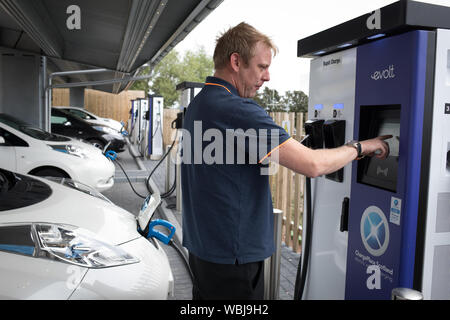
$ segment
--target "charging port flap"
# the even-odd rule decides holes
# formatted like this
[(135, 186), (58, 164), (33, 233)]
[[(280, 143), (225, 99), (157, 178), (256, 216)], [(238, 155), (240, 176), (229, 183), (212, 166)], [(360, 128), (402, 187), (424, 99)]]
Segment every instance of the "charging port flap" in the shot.
[(147, 196), (147, 197), (141, 207), (141, 209), (137, 219), (141, 230), (145, 230), (154, 213), (161, 202), (161, 198), (159, 193), (154, 193), (154, 194)]

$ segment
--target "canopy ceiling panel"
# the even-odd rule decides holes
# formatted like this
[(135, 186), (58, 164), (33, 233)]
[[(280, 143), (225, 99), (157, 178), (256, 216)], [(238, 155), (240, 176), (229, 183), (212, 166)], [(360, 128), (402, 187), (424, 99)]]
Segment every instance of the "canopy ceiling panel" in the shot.
[[(152, 68), (179, 42), (224, 0), (63, 0), (0, 0), (0, 47), (48, 56), (48, 73), (64, 71), (103, 68), (111, 72), (59, 77), (55, 83), (65, 83), (84, 82), (111, 79), (125, 79), (137, 75), (141, 67), (147, 63)], [(119, 83), (96, 85), (95, 89), (117, 93), (130, 86), (130, 80)], [(71, 23), (78, 17), (80, 29), (73, 29)], [(73, 5), (77, 6), (79, 12), (69, 10)]]

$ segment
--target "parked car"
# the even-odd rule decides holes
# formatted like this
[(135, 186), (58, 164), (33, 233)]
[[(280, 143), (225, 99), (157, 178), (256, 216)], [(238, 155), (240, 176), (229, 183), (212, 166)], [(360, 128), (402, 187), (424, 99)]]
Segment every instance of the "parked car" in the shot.
[(107, 126), (113, 129), (118, 132), (121, 132), (123, 128), (123, 124), (120, 122), (113, 119), (100, 117), (82, 108), (77, 107), (63, 106), (58, 106), (53, 108), (64, 110), (92, 124), (98, 124)]
[(136, 216), (115, 205), (92, 189), (72, 181), (64, 185), (42, 178), (19, 174), (0, 168), (0, 299), (166, 299), (173, 288), (173, 277), (167, 256), (158, 242), (153, 239), (147, 240), (138, 232)]
[(122, 134), (121, 134), (107, 126), (96, 124), (92, 124), (64, 110), (56, 108), (52, 108), (51, 113), (51, 131), (58, 134), (84, 140), (90, 143), (96, 147), (102, 150), (106, 147), (107, 150), (112, 150), (116, 152), (123, 152), (125, 145), (125, 139)]
[(53, 176), (70, 178), (91, 186), (102, 192), (114, 186), (115, 167), (111, 160), (107, 159), (99, 149), (81, 141), (50, 133), (35, 127), (7, 114), (0, 114), (0, 168), (6, 169), (25, 174), (30, 174), (38, 176)]

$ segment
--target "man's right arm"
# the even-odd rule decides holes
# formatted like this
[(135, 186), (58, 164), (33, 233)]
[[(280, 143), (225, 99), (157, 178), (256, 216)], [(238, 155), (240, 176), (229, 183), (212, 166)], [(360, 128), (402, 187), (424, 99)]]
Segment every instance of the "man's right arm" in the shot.
[[(354, 147), (345, 145), (337, 148), (327, 149), (311, 149), (304, 146), (294, 139), (289, 139), (271, 155), (271, 159), (288, 168), (296, 172), (312, 178), (337, 171), (349, 163), (357, 158), (358, 153)], [(383, 136), (372, 139), (361, 141), (362, 154), (366, 156), (375, 156), (379, 158), (384, 159), (389, 155), (389, 146), (384, 140), (393, 136)]]

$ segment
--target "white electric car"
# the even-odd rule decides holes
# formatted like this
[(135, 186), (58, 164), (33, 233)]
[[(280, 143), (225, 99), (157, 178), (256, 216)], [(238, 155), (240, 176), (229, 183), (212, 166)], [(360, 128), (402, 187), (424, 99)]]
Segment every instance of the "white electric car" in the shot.
[(138, 221), (134, 215), (115, 205), (91, 188), (61, 177), (59, 183), (42, 178), (15, 173), (0, 168), (0, 299), (126, 299), (166, 299), (173, 289), (173, 277), (167, 256), (157, 240), (144, 238), (137, 230)]
[(87, 143), (66, 137), (49, 133), (6, 114), (0, 114), (0, 168), (6, 169), (21, 173), (39, 176), (54, 176), (70, 178), (96, 188), (100, 192), (111, 188), (114, 184), (115, 165), (102, 154), (101, 150)]
[(84, 120), (93, 124), (99, 124), (107, 126), (113, 129), (118, 132), (122, 132), (121, 131), (123, 127), (122, 123), (119, 122), (113, 119), (100, 117), (82, 108), (75, 107), (61, 106), (53, 107), (54, 108), (56, 108), (64, 110)]

